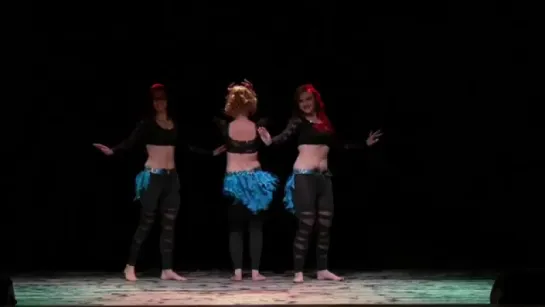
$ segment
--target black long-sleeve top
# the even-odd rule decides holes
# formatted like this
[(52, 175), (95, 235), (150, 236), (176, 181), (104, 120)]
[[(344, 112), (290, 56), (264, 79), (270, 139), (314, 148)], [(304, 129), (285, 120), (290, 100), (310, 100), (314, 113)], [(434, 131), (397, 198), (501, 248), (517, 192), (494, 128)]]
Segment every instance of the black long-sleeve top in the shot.
[[(241, 141), (232, 139), (229, 135), (228, 128), (229, 130), (229, 124), (227, 120), (215, 118), (214, 120), (220, 129), (220, 131), (224, 139), (226, 151), (230, 153), (247, 154), (254, 153), (258, 152), (261, 147), (263, 143), (259, 135), (256, 130), (256, 136), (253, 140), (245, 141)], [(267, 119), (261, 119), (255, 123), (257, 128), (265, 125)]]
[[(123, 151), (128, 151), (138, 144), (162, 146), (177, 146), (179, 134), (178, 127), (175, 122), (173, 129), (166, 129), (162, 127), (153, 119), (147, 119), (139, 122), (136, 127), (128, 137), (116, 146), (111, 149), (116, 153)], [(213, 152), (192, 146), (187, 147), (193, 152), (203, 154), (211, 154)]]
[(272, 138), (272, 144), (282, 144), (294, 137), (297, 137), (297, 145), (325, 145), (331, 148), (336, 148), (349, 149), (366, 147), (365, 145), (344, 143), (338, 139), (332, 131), (321, 131), (316, 129), (315, 125), (303, 117), (297, 116), (293, 116), (289, 121), (284, 130), (279, 134)]

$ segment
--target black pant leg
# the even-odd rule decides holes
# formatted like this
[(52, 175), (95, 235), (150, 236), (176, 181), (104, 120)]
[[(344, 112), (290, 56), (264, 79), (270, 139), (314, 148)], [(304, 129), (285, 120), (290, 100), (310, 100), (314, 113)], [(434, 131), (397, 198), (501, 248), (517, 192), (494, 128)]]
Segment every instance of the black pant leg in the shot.
[(164, 270), (168, 269), (172, 269), (173, 263), (173, 254), (175, 235), (176, 218), (180, 207), (180, 193), (179, 195), (180, 185), (177, 173), (166, 175), (164, 175), (165, 183), (164, 191), (160, 202), (161, 220), (160, 249), (162, 259), (162, 267)]
[(231, 258), (233, 265), (233, 269), (242, 269), (243, 265), (243, 256), (244, 244), (243, 242), (245, 227), (248, 217), (249, 212), (244, 206), (236, 201), (229, 207), (228, 215), (230, 232), (229, 230), (229, 247)]
[(321, 178), (320, 186), (321, 186), (318, 196), (317, 204), (318, 208), (317, 213), (318, 227), (317, 252), (317, 270), (326, 270), (328, 262), (328, 254), (330, 243), (330, 228), (332, 224), (334, 209), (333, 194), (333, 190), (331, 177), (325, 176)]
[(132, 266), (136, 265), (140, 249), (143, 243), (148, 236), (155, 221), (156, 213), (157, 207), (158, 209), (159, 200), (163, 190), (163, 186), (162, 179), (160, 175), (151, 174), (149, 185), (142, 193), (140, 200), (141, 204), (141, 211), (139, 224), (133, 238), (130, 250), (129, 257), (127, 264)]
[(249, 224), (250, 244), (251, 270), (259, 270), (260, 262), (262, 253), (263, 243), (263, 213), (256, 214), (252, 214), (250, 218)]
[(316, 185), (316, 175), (308, 174), (297, 174), (294, 179), (295, 181), (295, 188), (293, 196), (295, 209), (298, 220), (298, 226), (294, 242), (294, 272), (302, 272), (304, 268), (305, 260), (311, 235), (314, 227), (316, 216), (316, 198), (317, 194)]

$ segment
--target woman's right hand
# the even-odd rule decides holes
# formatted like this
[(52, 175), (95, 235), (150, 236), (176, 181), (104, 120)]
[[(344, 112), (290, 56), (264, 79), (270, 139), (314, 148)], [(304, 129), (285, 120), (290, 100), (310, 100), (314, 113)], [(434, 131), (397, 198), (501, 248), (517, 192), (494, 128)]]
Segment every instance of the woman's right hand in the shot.
[(213, 151), (213, 156), (217, 156), (221, 154), (226, 151), (226, 145), (221, 145), (223, 146), (220, 146)]
[(108, 156), (110, 156), (114, 154), (113, 150), (110, 148), (102, 144), (94, 143), (93, 146), (98, 149), (103, 153)]
[(259, 127), (257, 130), (263, 142), (268, 146), (272, 144), (272, 138), (270, 134), (267, 129), (263, 127)]
[(373, 145), (379, 141), (379, 137), (382, 136), (382, 132), (379, 130), (375, 131), (372, 131), (370, 132), (366, 141), (367, 146), (369, 146), (369, 147)]

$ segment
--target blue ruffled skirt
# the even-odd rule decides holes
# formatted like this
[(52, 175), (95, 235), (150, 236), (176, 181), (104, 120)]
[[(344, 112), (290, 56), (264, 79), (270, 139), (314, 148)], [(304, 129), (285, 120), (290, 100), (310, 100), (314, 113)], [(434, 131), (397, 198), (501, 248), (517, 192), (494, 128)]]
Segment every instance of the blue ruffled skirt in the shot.
[(285, 186), (284, 197), (283, 201), (286, 210), (292, 213), (295, 213), (295, 208), (293, 199), (293, 195), (295, 188), (295, 175), (302, 174), (309, 174), (318, 175), (331, 176), (331, 173), (328, 171), (321, 171), (310, 169), (294, 169), (293, 172), (288, 179)]
[(169, 173), (169, 170), (165, 169), (158, 169), (146, 168), (139, 173), (138, 173), (135, 179), (135, 199), (133, 200), (139, 200), (141, 197), (143, 192), (146, 190), (150, 183), (151, 178), (151, 174), (158, 174), (160, 175)]
[(268, 209), (269, 206), (273, 199), (273, 195), (278, 183), (278, 179), (273, 175), (259, 169), (249, 171), (229, 172), (225, 174), (223, 192), (227, 196), (234, 198), (250, 210), (254, 214), (260, 211)]

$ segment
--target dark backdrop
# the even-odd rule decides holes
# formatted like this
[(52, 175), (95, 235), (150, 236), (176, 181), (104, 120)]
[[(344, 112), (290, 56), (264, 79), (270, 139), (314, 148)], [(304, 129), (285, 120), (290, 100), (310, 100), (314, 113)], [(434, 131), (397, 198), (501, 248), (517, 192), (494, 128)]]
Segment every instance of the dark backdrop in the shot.
[[(148, 88), (154, 81), (167, 85), (172, 109), (184, 134), (176, 159), (182, 182), (182, 207), (178, 219), (176, 245), (176, 267), (183, 270), (229, 268), (226, 214), (227, 203), (220, 194), (226, 157), (199, 157), (182, 150), (184, 142), (210, 149), (222, 143), (212, 119), (223, 107), (226, 85), (246, 77), (254, 82), (260, 100), (259, 113), (270, 119), (270, 131), (280, 132), (290, 115), (295, 87), (311, 81), (322, 93), (328, 113), (341, 138), (363, 142), (370, 129), (382, 129), (386, 135), (374, 149), (340, 154), (330, 157), (335, 176), (336, 216), (332, 235), (331, 266), (338, 269), (459, 268), (498, 268), (512, 266), (542, 266), (545, 255), (539, 244), (544, 234), (538, 224), (543, 204), (542, 138), (538, 129), (544, 117), (538, 104), (543, 102), (543, 22), (538, 9), (522, 1), (399, 1), (338, 3), (297, 1), (285, 5), (277, 2), (235, 2), (187, 1), (161, 5), (156, 2), (135, 2), (127, 6), (113, 4), (49, 3), (34, 4), (32, 22), (32, 79), (26, 93), (32, 96), (26, 128), (16, 129), (17, 165), (9, 177), (8, 203), (14, 211), (7, 220), (9, 270), (18, 271), (45, 269), (66, 270), (120, 270), (125, 262), (130, 241), (138, 219), (138, 204), (132, 202), (134, 177), (144, 164), (144, 148), (134, 149), (130, 155), (107, 158), (90, 146), (94, 141), (114, 145), (125, 137), (150, 107)], [(266, 223), (263, 269), (291, 270), (291, 243), (295, 227), (294, 219), (282, 210), (280, 192)], [(261, 152), (263, 167), (287, 178), (297, 151), (292, 144)], [(159, 267), (158, 235), (155, 231), (145, 245), (139, 268)], [(315, 265), (310, 252), (309, 267)]]

